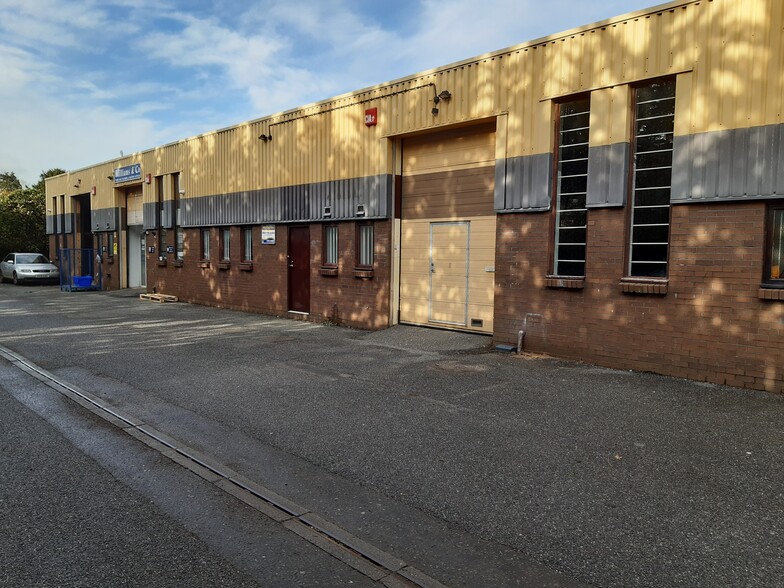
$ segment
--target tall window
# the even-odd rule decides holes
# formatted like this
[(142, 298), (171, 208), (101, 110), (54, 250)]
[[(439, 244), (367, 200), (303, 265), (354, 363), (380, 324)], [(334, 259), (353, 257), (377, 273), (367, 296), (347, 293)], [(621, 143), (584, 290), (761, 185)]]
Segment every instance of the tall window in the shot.
[(242, 260), (245, 262), (253, 262), (253, 233), (251, 227), (244, 227), (242, 230)]
[(586, 206), (589, 136), (590, 98), (586, 98), (560, 104), (558, 108), (556, 213), (554, 273), (560, 276), (585, 276), (585, 268), (587, 233), (587, 210)]
[(358, 224), (357, 235), (357, 266), (369, 268), (373, 266), (374, 258), (374, 243), (373, 224)]
[(670, 217), (670, 204), (675, 103), (675, 79), (669, 79), (636, 88), (634, 92), (635, 114), (635, 124), (633, 142), (633, 187), (631, 213), (631, 235), (628, 274), (633, 277), (667, 277), (667, 271)]
[(230, 249), (231, 233), (230, 228), (223, 228), (221, 231), (221, 242), (220, 255), (222, 261), (230, 261)]
[(338, 227), (335, 225), (324, 225), (323, 242), (323, 266), (338, 266)]
[(157, 247), (159, 257), (165, 255), (166, 237), (164, 230), (165, 223), (164, 220), (165, 213), (163, 204), (164, 198), (164, 176), (155, 176), (155, 192), (156, 206), (158, 217), (156, 220), (156, 226), (158, 230)]
[(176, 237), (176, 260), (184, 260), (184, 232), (183, 228), (178, 226), (175, 231)]
[(210, 228), (203, 228), (201, 232), (201, 258), (204, 260), (210, 260)]
[(784, 287), (784, 206), (778, 205), (769, 208), (768, 215), (768, 240), (766, 266), (764, 279), (770, 286)]
[(176, 172), (172, 174), (172, 181), (174, 208), (174, 226), (176, 238), (175, 250), (176, 252), (176, 259), (180, 260), (184, 259), (184, 232), (181, 226), (180, 197), (180, 172)]

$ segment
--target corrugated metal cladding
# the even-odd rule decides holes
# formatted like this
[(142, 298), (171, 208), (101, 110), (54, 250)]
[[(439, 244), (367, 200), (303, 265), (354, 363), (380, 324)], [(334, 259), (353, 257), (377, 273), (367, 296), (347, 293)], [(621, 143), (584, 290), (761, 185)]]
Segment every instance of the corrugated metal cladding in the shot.
[[(499, 179), (494, 208), (501, 212), (548, 209), (544, 194), (551, 172), (545, 160), (553, 150), (553, 103), (578, 94), (591, 93), (592, 147), (630, 142), (630, 125), (622, 124), (629, 109), (630, 85), (663, 76), (677, 76), (675, 138), (733, 129), (760, 128), (782, 124), (782, 102), (784, 94), (784, 3), (780, 0), (683, 0), (556, 35), (540, 42), (525, 44), (304, 108), (199, 136), (47, 180), (47, 196), (72, 196), (84, 190), (73, 186), (96, 186), (95, 207), (106, 208), (118, 205), (118, 191), (110, 178), (113, 168), (140, 162), (144, 174), (167, 175), (180, 171), (185, 203), (190, 201), (191, 222), (217, 220), (221, 213), (210, 210), (219, 194), (234, 196), (220, 222), (254, 222), (260, 218), (302, 220), (319, 217), (320, 202), (311, 202), (313, 210), (303, 211), (297, 203), (305, 187), (391, 173), (395, 166), (388, 156), (386, 140), (506, 116), (506, 143), (499, 152)], [(763, 161), (766, 169), (756, 172), (761, 164), (744, 156), (745, 168), (724, 177), (717, 171), (717, 189), (710, 188), (713, 180), (697, 181), (693, 177), (703, 173), (698, 156), (676, 161), (676, 176), (688, 167), (681, 188), (691, 185), (715, 198), (740, 196), (735, 175), (775, 177), (770, 158)], [(589, 197), (594, 206), (619, 204), (614, 177), (592, 179), (595, 190)], [(449, 90), (452, 99), (438, 103), (438, 115), (432, 115), (434, 90)], [(364, 126), (364, 108), (378, 108), (378, 126)], [(145, 202), (156, 201), (154, 184), (143, 186)], [(253, 208), (245, 214), (236, 209), (245, 201)], [(597, 151), (595, 159), (601, 170), (605, 155)], [(269, 190), (274, 202), (257, 197)], [(696, 137), (688, 148), (709, 149), (698, 144)], [(688, 199), (688, 193), (678, 190), (679, 201)], [(272, 142), (257, 139), (261, 135), (273, 135)]]
[(550, 153), (510, 158), (496, 163), (496, 180), (494, 198), (494, 207), (497, 212), (538, 211), (550, 210), (551, 200), (552, 171), (552, 157)]
[(174, 227), (174, 200), (166, 200), (161, 203), (161, 213), (160, 226), (166, 229), (170, 229)]
[(678, 203), (711, 200), (728, 200), (784, 197), (784, 124), (758, 127), (702, 133), (674, 138), (674, 156), (671, 200)]
[[(181, 202), (182, 227), (272, 223), (285, 223), (313, 221), (358, 219), (357, 208), (362, 205), (365, 213), (361, 218), (386, 218), (390, 213), (392, 193), (392, 175), (381, 175), (372, 177), (334, 181), (303, 185), (187, 199)], [(324, 207), (331, 207), (331, 216), (324, 217)]]
[(590, 148), (588, 166), (587, 207), (592, 208), (618, 206), (624, 206), (628, 189), (630, 150), (630, 143), (617, 143), (612, 145), (604, 145)]
[(94, 232), (102, 232), (109, 231), (113, 232), (117, 231), (120, 224), (120, 208), (108, 208), (104, 209), (91, 210), (91, 225)]
[(157, 202), (145, 202), (143, 205), (143, 230), (153, 230), (159, 228), (159, 206)]
[(156, 202), (145, 202), (143, 205), (143, 228), (146, 230), (154, 230), (160, 228), (171, 229), (174, 225), (174, 200), (166, 200), (160, 203)]

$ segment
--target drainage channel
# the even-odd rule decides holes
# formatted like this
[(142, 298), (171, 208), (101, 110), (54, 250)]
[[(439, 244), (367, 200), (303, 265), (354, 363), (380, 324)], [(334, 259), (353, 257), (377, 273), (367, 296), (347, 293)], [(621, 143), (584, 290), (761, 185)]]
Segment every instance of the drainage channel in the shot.
[(229, 494), (371, 579), (389, 588), (447, 588), (445, 585), (393, 555), (383, 551), (306, 508), (235, 472), (228, 467), (146, 424), (107, 406), (102, 400), (74, 385), (66, 382), (13, 351), (0, 345), (0, 355), (16, 367), (66, 397)]

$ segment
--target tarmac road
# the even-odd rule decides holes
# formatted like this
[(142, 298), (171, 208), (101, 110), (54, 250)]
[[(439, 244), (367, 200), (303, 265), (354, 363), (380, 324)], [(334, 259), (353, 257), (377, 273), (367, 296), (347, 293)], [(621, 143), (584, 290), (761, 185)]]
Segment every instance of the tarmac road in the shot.
[[(229, 587), (372, 586), (377, 584), (279, 527), (160, 456), (23, 374), (0, 361), (0, 554), (0, 586), (17, 588), (70, 587)], [(51, 424), (13, 397), (18, 396), (55, 424)]]
[(403, 327), (370, 333), (180, 304), (162, 305), (104, 293), (62, 294), (57, 289), (0, 287), (0, 343), (119, 408), (317, 512), (382, 549), (402, 557), (449, 586), (563, 585), (632, 586), (776, 586), (784, 575), (784, 398), (647, 374), (610, 370), (567, 362), (486, 352), (486, 338)]

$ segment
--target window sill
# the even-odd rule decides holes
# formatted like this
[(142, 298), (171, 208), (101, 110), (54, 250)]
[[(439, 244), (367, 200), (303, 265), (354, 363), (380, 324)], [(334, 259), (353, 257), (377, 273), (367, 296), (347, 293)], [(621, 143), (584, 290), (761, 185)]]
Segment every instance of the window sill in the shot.
[(176, 260), (173, 262), (173, 266), (176, 267), (180, 268), (183, 267), (184, 263), (183, 260)]
[(667, 294), (668, 290), (668, 280), (631, 278), (622, 278), (620, 284), (621, 292), (625, 294), (640, 295), (653, 295), (662, 296)]
[(546, 276), (546, 287), (554, 289), (583, 289), (585, 284), (585, 278), (567, 277), (552, 276)]
[(245, 272), (253, 271), (253, 263), (251, 262), (243, 262), (239, 264), (239, 267), (240, 271), (247, 271)]
[(210, 261), (200, 261), (199, 263), (199, 267), (203, 269), (207, 269), (211, 267), (211, 265)]
[(338, 267), (326, 266), (320, 266), (319, 271), (320, 275), (325, 276), (338, 276)]
[(221, 270), (226, 270), (230, 269), (231, 265), (231, 261), (222, 261), (218, 262), (218, 269)]
[(372, 268), (368, 269), (359, 268), (355, 268), (353, 272), (354, 277), (360, 279), (372, 279), (374, 275), (374, 271)]
[(164, 260), (159, 259), (158, 261), (157, 259), (157, 266), (160, 267), (166, 267), (167, 265), (167, 260), (163, 259)]
[(759, 288), (758, 295), (759, 299), (763, 300), (780, 301), (784, 300), (784, 288), (780, 288), (764, 285)]

